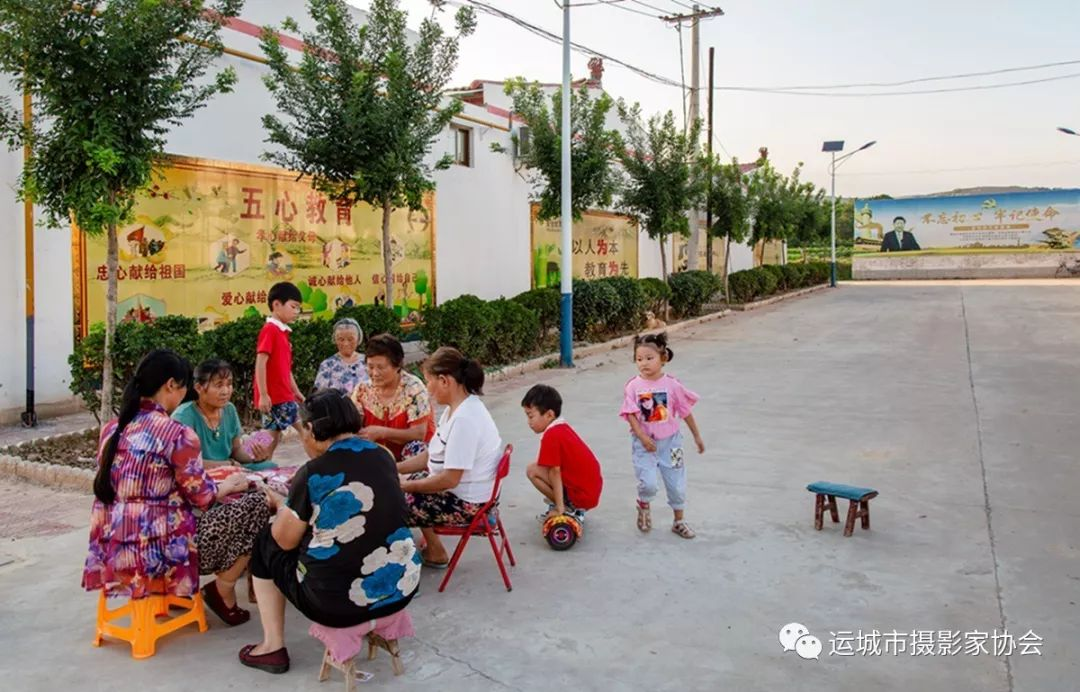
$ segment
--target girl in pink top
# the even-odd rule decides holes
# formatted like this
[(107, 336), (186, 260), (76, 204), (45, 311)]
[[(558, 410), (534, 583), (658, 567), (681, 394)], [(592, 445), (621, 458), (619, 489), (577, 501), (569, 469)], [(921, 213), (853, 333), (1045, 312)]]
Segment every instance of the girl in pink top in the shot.
[(628, 421), (632, 434), (632, 458), (638, 483), (638, 502), (637, 527), (644, 532), (651, 530), (650, 500), (658, 493), (658, 474), (663, 481), (669, 505), (674, 513), (673, 532), (684, 538), (692, 538), (696, 535), (684, 520), (686, 493), (686, 474), (680, 420), (685, 420), (700, 454), (706, 450), (691, 410), (699, 397), (675, 378), (663, 372), (663, 365), (673, 359), (673, 351), (668, 347), (666, 333), (638, 336), (634, 343), (634, 355), (639, 374), (626, 384), (624, 400), (620, 415)]

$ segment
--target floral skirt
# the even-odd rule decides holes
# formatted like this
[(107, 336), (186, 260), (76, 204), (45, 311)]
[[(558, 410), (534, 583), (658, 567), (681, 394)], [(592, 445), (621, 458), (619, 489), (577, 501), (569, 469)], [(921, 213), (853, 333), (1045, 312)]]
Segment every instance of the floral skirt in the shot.
[[(405, 493), (408, 513), (406, 517), (406, 525), (412, 527), (429, 527), (439, 525), (467, 525), (480, 510), (484, 503), (474, 503), (463, 500), (450, 490), (434, 493)], [(428, 477), (426, 470), (409, 475), (408, 480), (417, 480)]]

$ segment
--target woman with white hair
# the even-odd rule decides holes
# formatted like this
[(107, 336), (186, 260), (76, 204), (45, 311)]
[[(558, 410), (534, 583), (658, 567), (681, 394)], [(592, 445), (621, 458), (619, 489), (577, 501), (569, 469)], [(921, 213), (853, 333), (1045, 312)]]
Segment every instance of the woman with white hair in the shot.
[(350, 394), (361, 384), (370, 383), (364, 356), (358, 349), (363, 337), (363, 332), (356, 320), (349, 318), (343, 318), (334, 324), (333, 339), (337, 349), (336, 353), (322, 362), (319, 367), (315, 381), (315, 389), (335, 389), (343, 393)]

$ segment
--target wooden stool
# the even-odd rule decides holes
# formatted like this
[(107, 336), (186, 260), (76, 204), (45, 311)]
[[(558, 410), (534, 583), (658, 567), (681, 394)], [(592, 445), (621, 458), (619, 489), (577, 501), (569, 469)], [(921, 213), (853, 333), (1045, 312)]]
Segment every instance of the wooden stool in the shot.
[[(319, 673), (318, 679), (321, 683), (329, 678), (331, 668), (341, 671), (344, 675), (346, 692), (354, 692), (356, 684), (356, 656), (351, 657), (343, 662), (339, 663), (334, 660), (328, 647), (324, 652), (322, 663)], [(376, 634), (370, 633), (366, 635), (368, 646), (368, 660), (375, 660), (378, 648), (382, 648), (390, 654), (392, 667), (395, 676), (402, 675), (404, 671), (404, 665), (400, 657), (400, 650), (397, 640), (387, 640)]]
[(869, 501), (878, 496), (879, 492), (873, 489), (821, 481), (807, 485), (807, 490), (816, 494), (815, 503), (815, 529), (820, 531), (823, 527), (824, 512), (827, 507), (834, 523), (839, 523), (839, 515), (836, 503), (837, 496), (850, 501), (843, 536), (850, 537), (853, 533), (856, 520), (861, 518), (861, 525), (864, 530), (870, 530)]

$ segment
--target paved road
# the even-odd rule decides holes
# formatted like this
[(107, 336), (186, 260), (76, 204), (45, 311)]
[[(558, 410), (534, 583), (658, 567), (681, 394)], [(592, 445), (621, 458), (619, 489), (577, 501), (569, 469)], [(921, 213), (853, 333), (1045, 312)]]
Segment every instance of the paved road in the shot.
[[(678, 334), (671, 371), (703, 396), (696, 411), (708, 446), (705, 456), (689, 455), (690, 519), (700, 536), (689, 543), (670, 533), (658, 502), (653, 534), (641, 536), (634, 526), (634, 484), (625, 429), (615, 418), (623, 383), (634, 373), (625, 351), (585, 361), (576, 372), (547, 371), (537, 376), (563, 391), (569, 417), (602, 458), (607, 483), (601, 508), (591, 514), (584, 543), (560, 555), (542, 545), (533, 516), (540, 508), (522, 472), (538, 446), (517, 407), (527, 379), (493, 386), (487, 398), (506, 440), (516, 445), (513, 474), (504, 494), (504, 516), (519, 559), (512, 593), (506, 593), (484, 544), (472, 545), (446, 594), (435, 592), (438, 575), (426, 574), (412, 610), (420, 637), (408, 643), (407, 676), (393, 681), (385, 657), (374, 663), (372, 689), (418, 689), (423, 682), (447, 690), (511, 689), (652, 690), (919, 690), (1052, 691), (1076, 689), (1080, 669), (1075, 651), (1080, 638), (1080, 473), (1077, 469), (1080, 286), (980, 286), (954, 284), (929, 286), (851, 285)], [(315, 682), (320, 650), (296, 616), (288, 624), (293, 671), (275, 678), (241, 668), (235, 651), (258, 638), (255, 622), (229, 631), (213, 621), (209, 634), (179, 633), (164, 641), (153, 660), (135, 662), (122, 644), (91, 648), (95, 599), (77, 589), (86, 528), (12, 541), (0, 546), (15, 562), (0, 567), (0, 648), (9, 689), (114, 689), (117, 681), (152, 689), (331, 689)], [(822, 479), (873, 486), (882, 492), (873, 503), (873, 530), (844, 539), (836, 526), (814, 532), (808, 482)], [(986, 633), (1005, 628), (1017, 639), (1031, 630), (1043, 639), (1040, 656), (910, 655), (912, 631), (931, 632), (936, 653), (941, 630)], [(856, 632), (906, 633), (902, 654), (831, 656), (830, 633)], [(776, 631), (791, 620), (803, 623), (825, 643), (820, 660), (808, 662), (781, 650)], [(57, 495), (66, 508), (80, 499)]]

